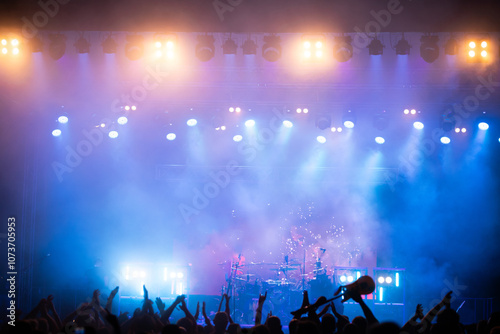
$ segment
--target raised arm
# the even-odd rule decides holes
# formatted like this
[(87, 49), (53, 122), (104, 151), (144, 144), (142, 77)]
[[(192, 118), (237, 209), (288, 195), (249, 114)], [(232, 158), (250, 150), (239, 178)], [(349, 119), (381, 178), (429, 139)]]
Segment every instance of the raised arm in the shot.
[(54, 321), (55, 321), (59, 329), (60, 329), (63, 327), (62, 322), (57, 312), (53, 303), (53, 296), (51, 295), (50, 294), (47, 298), (47, 300), (48, 310), (52, 312)]
[(423, 316), (423, 311), (422, 304), (418, 304), (415, 311), (414, 315), (407, 321), (401, 329), (401, 332), (409, 332), (412, 327), (415, 328), (419, 323), (416, 321), (423, 319), (424, 315)]
[(230, 315), (230, 299), (231, 297), (226, 294), (224, 294), (226, 300), (225, 305), (225, 313), (227, 314), (228, 318), (230, 324), (234, 323)]
[(419, 333), (424, 333), (422, 332), (430, 331), (430, 325), (432, 322), (434, 318), (442, 307), (446, 305), (448, 308), (450, 304), (452, 291), (449, 291), (438, 304), (433, 307), (424, 317), (421, 322), (423, 326), (419, 329)]
[(262, 314), (263, 305), (267, 297), (267, 290), (264, 295), (259, 294), (258, 305), (256, 311), (255, 322), (255, 326), (256, 326), (261, 324)]
[(184, 295), (180, 295), (182, 296), (178, 296), (169, 308), (167, 308), (161, 317), (161, 321), (165, 324), (169, 324), (169, 319), (174, 310), (176, 306), (182, 302), (182, 300), (184, 300), (186, 296)]
[(349, 292), (349, 296), (360, 305), (367, 321), (368, 326), (370, 326), (374, 324), (378, 324), (379, 322), (375, 317), (372, 312), (371, 310), (366, 304), (359, 293), (353, 292)]
[(108, 297), (105, 308), (107, 310), (111, 313), (112, 309), (112, 303), (114, 298), (118, 292), (119, 288), (118, 285), (116, 288), (111, 291)]

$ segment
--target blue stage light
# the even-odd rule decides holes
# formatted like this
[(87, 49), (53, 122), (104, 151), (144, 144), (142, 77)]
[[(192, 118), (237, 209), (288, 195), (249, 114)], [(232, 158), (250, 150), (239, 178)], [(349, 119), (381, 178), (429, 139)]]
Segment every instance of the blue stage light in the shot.
[(317, 139), (318, 142), (322, 144), (326, 142), (326, 138), (323, 136), (318, 136)]
[(240, 135), (235, 135), (233, 138), (233, 139), (235, 142), (239, 142), (244, 138)]
[(63, 115), (64, 116), (59, 116), (58, 118), (58, 122), (62, 124), (66, 124), (68, 121), (68, 117)]
[(176, 139), (176, 134), (174, 133), (168, 133), (166, 136), (167, 140), (171, 141)]
[(190, 126), (195, 126), (197, 124), (197, 120), (195, 119), (190, 119), (187, 121), (187, 125)]
[(255, 125), (255, 121), (253, 120), (248, 120), (245, 122), (245, 126), (248, 127), (253, 127)]
[(345, 121), (344, 124), (345, 127), (348, 128), (352, 128), (354, 127), (354, 123), (351, 121)]
[(127, 123), (128, 121), (127, 117), (123, 116), (119, 117), (117, 121), (119, 123), (117, 124), (123, 125)]
[(418, 130), (422, 130), (424, 128), (424, 124), (421, 122), (417, 121), (413, 123), (414, 128)]
[(284, 122), (283, 120), (283, 125), (288, 128), (289, 128), (293, 127), (293, 123), (291, 121), (287, 120), (285, 120)]
[(118, 132), (114, 130), (113, 130), (109, 132), (108, 135), (109, 137), (113, 139), (118, 137)]
[(488, 129), (489, 128), (489, 124), (485, 122), (481, 122), (478, 124), (478, 128), (481, 130), (483, 130), (483, 131)]
[(60, 136), (62, 132), (61, 131), (60, 129), (56, 129), (52, 131), (52, 135), (55, 137), (56, 137)]
[(451, 141), (449, 137), (443, 136), (440, 140), (442, 144), (449, 144)]
[(385, 143), (385, 139), (382, 137), (376, 137), (375, 139), (376, 143), (380, 144), (384, 144)]

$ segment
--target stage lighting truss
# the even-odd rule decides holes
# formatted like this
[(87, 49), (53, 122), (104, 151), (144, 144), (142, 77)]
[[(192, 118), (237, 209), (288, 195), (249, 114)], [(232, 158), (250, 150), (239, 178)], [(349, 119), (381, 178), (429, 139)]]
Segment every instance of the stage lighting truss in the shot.
[(11, 56), (15, 56), (19, 55), (20, 51), (21, 40), (19, 37), (15, 36), (1, 36), (0, 39), (0, 55)]
[(236, 43), (231, 37), (231, 34), (227, 40), (226, 39), (222, 46), (224, 56), (225, 55), (236, 55), (238, 47)]
[(309, 61), (314, 60), (318, 60), (322, 59), (324, 55), (325, 43), (325, 35), (305, 35), (301, 37), (302, 55), (302, 59)]
[(486, 36), (470, 36), (466, 38), (467, 48), (466, 46), (467, 54), (467, 58), (469, 62), (484, 62), (488, 60), (490, 55), (489, 48), (490, 50), (490, 39)]
[(163, 297), (172, 298), (178, 295), (187, 294), (189, 291), (189, 286), (190, 266), (168, 265), (138, 264), (126, 264), (122, 266), (121, 275), (120, 296), (139, 297), (143, 296), (143, 285), (145, 285), (150, 294)]
[(423, 35), (420, 40), (421, 44), (420, 47), (420, 55), (424, 61), (428, 62), (426, 63), (431, 63), (435, 61), (439, 56), (439, 47), (438, 45), (439, 37), (435, 35)]
[(102, 43), (103, 52), (107, 54), (113, 54), (117, 52), (117, 44), (115, 40), (113, 39), (111, 35), (109, 35)]
[(395, 50), (397, 55), (409, 55), (411, 47), (409, 43), (405, 38), (403, 32), (402, 37), (395, 46)]
[(368, 46), (369, 55), (382, 55), (383, 53), (383, 48), (385, 47), (379, 39), (375, 37), (370, 43)]
[[(352, 283), (358, 279), (362, 276), (368, 275), (368, 268), (364, 267), (334, 267), (333, 276), (333, 282), (335, 286), (344, 286)], [(365, 299), (372, 299), (372, 294), (368, 295), (363, 295), (362, 298)], [(350, 299), (348, 303), (354, 303)]]
[(247, 40), (244, 42), (242, 46), (244, 56), (245, 55), (256, 55), (257, 51), (257, 45), (255, 41), (250, 38), (250, 35)]
[(262, 55), (264, 59), (270, 62), (275, 62), (281, 58), (282, 52), (281, 44), (281, 40), (280, 36), (274, 35), (266, 35), (268, 36), (264, 36), (263, 41), (264, 39), (264, 44), (262, 48)]
[(143, 57), (144, 51), (144, 37), (140, 35), (127, 35), (126, 38), (127, 42), (125, 46), (125, 56), (129, 59), (133, 61), (139, 60), (139, 59)]
[(339, 62), (346, 62), (352, 58), (353, 54), (352, 40), (351, 36), (346, 36), (342, 35), (344, 36), (339, 36), (334, 38), (334, 42), (335, 42), (333, 49), (333, 55), (335, 59)]
[(75, 49), (77, 53), (82, 54), (84, 54), (89, 53), (90, 49), (90, 43), (83, 35), (81, 33), (79, 37), (74, 44)]
[(390, 304), (395, 305), (404, 305), (405, 301), (405, 292), (404, 279), (405, 269), (401, 268), (373, 268), (373, 277), (376, 284), (376, 289), (374, 293), (374, 299), (376, 303)]
[(197, 38), (198, 43), (197, 44), (195, 50), (195, 54), (196, 56), (200, 61), (207, 62), (213, 58), (215, 54), (215, 48), (214, 44), (215, 40), (213, 36), (211, 35), (198, 35)]
[(177, 36), (174, 34), (155, 34), (154, 38), (155, 57), (158, 58), (173, 59), (175, 56), (175, 51), (177, 43)]
[(54, 60), (58, 60), (65, 54), (66, 48), (66, 36), (62, 34), (50, 34), (49, 37), (50, 42), (49, 47), (49, 54)]

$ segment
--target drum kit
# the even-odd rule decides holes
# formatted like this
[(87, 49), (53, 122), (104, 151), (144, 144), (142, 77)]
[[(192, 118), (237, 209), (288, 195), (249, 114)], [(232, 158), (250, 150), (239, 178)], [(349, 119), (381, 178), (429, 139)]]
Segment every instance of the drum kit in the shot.
[(328, 296), (333, 294), (333, 284), (327, 273), (327, 269), (323, 267), (320, 256), (318, 255), (314, 270), (306, 273), (305, 256), (303, 261), (295, 259), (289, 259), (286, 255), (282, 263), (274, 262), (256, 262), (244, 263), (240, 257), (229, 262), (218, 263), (221, 266), (230, 267), (230, 271), (226, 276), (226, 285), (222, 287), (221, 292), (232, 296), (232, 314), (233, 320), (243, 323), (252, 323), (259, 295), (267, 292), (268, 296), (264, 305), (264, 313), (272, 311), (273, 315), (277, 315), (284, 321), (292, 319), (290, 312), (297, 306), (301, 304), (303, 291), (308, 289), (310, 298), (317, 298), (321, 295)]

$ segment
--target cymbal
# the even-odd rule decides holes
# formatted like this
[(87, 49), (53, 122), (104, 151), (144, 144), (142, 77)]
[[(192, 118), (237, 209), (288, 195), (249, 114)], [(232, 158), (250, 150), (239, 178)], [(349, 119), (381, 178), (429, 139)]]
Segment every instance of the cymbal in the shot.
[(282, 267), (278, 268), (270, 268), (270, 270), (277, 271), (285, 272), (286, 271), (298, 270), (298, 268)]

